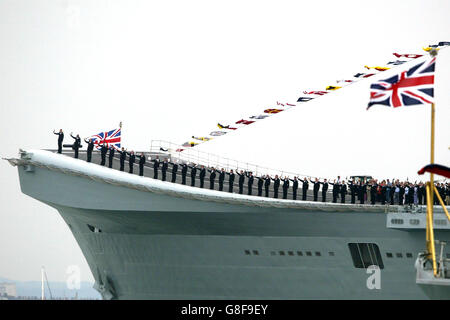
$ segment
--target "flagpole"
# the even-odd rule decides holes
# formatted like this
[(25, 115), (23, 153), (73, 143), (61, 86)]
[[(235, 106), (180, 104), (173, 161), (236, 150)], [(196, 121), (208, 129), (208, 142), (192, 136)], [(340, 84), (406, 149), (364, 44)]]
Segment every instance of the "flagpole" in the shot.
[[(430, 178), (428, 192), (428, 200), (427, 198), (428, 203), (427, 207), (428, 215), (428, 230), (427, 234), (429, 237), (428, 242), (429, 240), (429, 253), (432, 259), (433, 269), (434, 276), (437, 276), (436, 255), (435, 251), (433, 219), (434, 194), (434, 174), (430, 172)], [(435, 131), (435, 105), (433, 102), (431, 105), (431, 128), (430, 151), (430, 160), (431, 164), (434, 164), (434, 153)]]
[[(430, 163), (434, 165), (434, 154), (435, 134), (435, 105), (433, 102), (431, 105), (431, 137), (430, 146), (431, 150), (430, 157)], [(434, 182), (434, 174), (430, 172), (430, 178), (431, 188), (433, 188)], [(434, 202), (433, 203), (434, 196), (434, 192), (432, 192), (431, 197), (432, 205)]]
[[(435, 250), (433, 221), (434, 191), (434, 174), (430, 172), (429, 190), (427, 202), (427, 219), (428, 223), (427, 234), (429, 243), (428, 250), (430, 255), (432, 259), (433, 269), (434, 276), (437, 276), (436, 255)], [(435, 106), (434, 101), (431, 105), (431, 126), (430, 149), (430, 163), (434, 164), (435, 127)], [(437, 50), (431, 50), (429, 54), (433, 57), (437, 57)]]
[[(122, 138), (122, 121), (120, 121), (119, 125), (121, 132), (121, 136)], [(121, 147), (122, 145), (123, 147), (123, 142), (121, 138)]]

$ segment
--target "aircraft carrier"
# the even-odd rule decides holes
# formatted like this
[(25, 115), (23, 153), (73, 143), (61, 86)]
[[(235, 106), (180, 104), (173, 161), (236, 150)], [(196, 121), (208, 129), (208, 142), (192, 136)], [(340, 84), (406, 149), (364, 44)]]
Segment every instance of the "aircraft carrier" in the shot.
[[(439, 285), (422, 278), (429, 270), (416, 268), (420, 255), (425, 249), (425, 207), (408, 208), (401, 206), (348, 204), (313, 202), (308, 194), (308, 201), (266, 198), (191, 187), (189, 173), (186, 185), (153, 179), (153, 170), (146, 164), (143, 177), (118, 170), (118, 159), (114, 160), (113, 168), (99, 166), (99, 155), (95, 151), (92, 164), (85, 162), (85, 152), (80, 152), (80, 159), (74, 159), (71, 152), (58, 154), (50, 150), (21, 150), (19, 158), (7, 159), (12, 165), (17, 166), (22, 192), (56, 209), (68, 225), (85, 256), (96, 282), (95, 287), (105, 299), (411, 299), (450, 299), (450, 288), (447, 284)], [(450, 222), (436, 206), (434, 218), (436, 239), (441, 241), (441, 268), (450, 255), (444, 244), (450, 240)], [(379, 268), (379, 285), (370, 287), (370, 265)]]

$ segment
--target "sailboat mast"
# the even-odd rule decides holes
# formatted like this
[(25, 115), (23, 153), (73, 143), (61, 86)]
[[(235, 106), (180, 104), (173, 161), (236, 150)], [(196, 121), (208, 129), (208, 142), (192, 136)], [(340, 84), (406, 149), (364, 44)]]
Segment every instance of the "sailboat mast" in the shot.
[(45, 300), (44, 282), (44, 268), (42, 265), (41, 270), (41, 300)]

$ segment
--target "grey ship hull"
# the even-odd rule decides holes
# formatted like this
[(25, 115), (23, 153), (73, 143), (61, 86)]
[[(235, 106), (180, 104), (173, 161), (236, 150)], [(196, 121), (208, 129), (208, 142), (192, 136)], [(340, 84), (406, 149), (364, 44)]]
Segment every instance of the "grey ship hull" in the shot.
[[(333, 205), (296, 201), (261, 202), (257, 197), (237, 196), (237, 200), (224, 199), (221, 192), (205, 190), (206, 196), (191, 193), (192, 187), (179, 186), (180, 191), (165, 191), (164, 186), (169, 182), (160, 182), (161, 188), (148, 191), (129, 183), (120, 183), (110, 177), (103, 178), (99, 175), (91, 179), (68, 166), (43, 165), (32, 160), (19, 164), (18, 168), (22, 192), (57, 209), (69, 227), (85, 256), (96, 281), (96, 286), (105, 298), (128, 299), (427, 299), (428, 297), (415, 281), (416, 271), (414, 267), (415, 258), (425, 247), (425, 231), (421, 229), (407, 229), (387, 228), (384, 206)], [(355, 268), (349, 249), (348, 243), (375, 243), (379, 247), (384, 267), (381, 271), (381, 289), (368, 289), (366, 284), (369, 276), (365, 268)], [(450, 239), (447, 230), (437, 230), (436, 237), (445, 241)]]

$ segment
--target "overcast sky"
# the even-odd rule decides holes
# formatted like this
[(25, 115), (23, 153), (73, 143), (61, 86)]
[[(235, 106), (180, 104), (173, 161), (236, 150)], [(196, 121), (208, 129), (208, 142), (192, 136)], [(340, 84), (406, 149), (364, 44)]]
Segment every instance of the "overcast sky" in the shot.
[[(2, 0), (0, 4), (0, 114), (1, 157), (16, 156), (19, 148), (56, 148), (56, 139), (51, 130), (62, 128), (68, 133), (78, 133), (83, 137), (116, 127), (123, 120), (123, 144), (130, 149), (147, 150), (153, 138), (183, 143), (193, 135), (203, 136), (214, 130), (217, 122), (229, 123), (276, 106), (276, 101), (294, 103), (304, 90), (322, 90), (336, 80), (350, 77), (357, 72), (364, 72), (363, 65), (382, 65), (395, 59), (392, 53), (423, 53), (421, 47), (441, 41), (450, 41), (449, 1), (279, 1), (106, 1), (44, 1)], [(429, 160), (429, 107), (415, 107), (392, 110), (377, 106), (365, 112), (369, 94), (370, 79), (348, 87), (202, 145), (204, 150), (264, 165), (316, 176), (331, 176), (365, 173), (381, 177), (415, 177), (415, 172)], [(39, 280), (41, 265), (45, 265), (49, 280), (65, 280), (68, 265), (80, 265), (83, 280), (94, 281), (87, 264), (70, 231), (56, 211), (21, 193), (16, 169), (1, 161), (2, 182), (0, 196), (0, 276), (18, 280)], [(450, 48), (438, 57), (436, 79), (437, 136), (436, 162), (449, 165), (450, 54)]]

